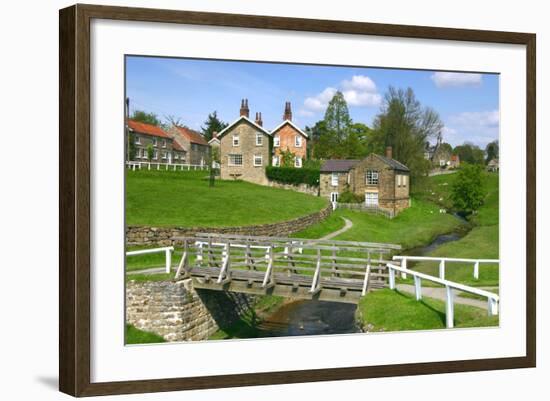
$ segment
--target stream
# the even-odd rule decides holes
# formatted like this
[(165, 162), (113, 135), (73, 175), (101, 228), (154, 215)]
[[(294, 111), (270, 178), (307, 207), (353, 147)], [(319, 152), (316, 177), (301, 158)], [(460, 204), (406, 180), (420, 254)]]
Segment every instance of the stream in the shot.
[[(265, 318), (258, 329), (262, 332), (262, 337), (272, 337), (331, 334), (344, 334), (361, 332), (355, 321), (356, 305), (343, 303), (318, 301), (301, 300), (285, 304), (272, 314)], [(458, 240), (467, 234), (471, 228), (470, 224), (465, 224), (452, 233), (438, 235), (430, 244), (405, 250), (402, 254), (421, 256), (431, 253), (443, 244)], [(462, 221), (467, 222), (462, 216), (455, 214), (453, 215)]]

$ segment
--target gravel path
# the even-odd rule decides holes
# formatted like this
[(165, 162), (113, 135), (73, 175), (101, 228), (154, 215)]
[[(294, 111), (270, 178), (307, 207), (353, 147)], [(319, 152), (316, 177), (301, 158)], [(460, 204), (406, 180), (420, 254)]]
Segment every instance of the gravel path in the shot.
[(345, 223), (344, 227), (325, 236), (320, 238), (322, 240), (326, 240), (331, 239), (347, 231), (351, 228), (353, 227), (353, 225), (352, 221), (344, 217), (340, 217), (345, 221)]
[[(460, 297), (460, 292), (456, 290), (454, 299), (456, 303), (480, 308), (487, 309), (489, 303), (480, 300)], [(446, 300), (446, 290), (443, 288), (422, 286), (422, 295), (428, 297), (433, 298), (444, 301)], [(404, 284), (397, 284), (396, 286), (398, 290), (412, 294), (414, 294), (415, 290), (414, 285)]]

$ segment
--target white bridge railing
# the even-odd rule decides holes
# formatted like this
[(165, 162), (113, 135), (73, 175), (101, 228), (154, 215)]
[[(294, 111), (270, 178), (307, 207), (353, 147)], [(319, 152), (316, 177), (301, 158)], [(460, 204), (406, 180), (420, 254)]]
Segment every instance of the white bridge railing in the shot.
[(414, 279), (415, 294), (416, 300), (422, 300), (422, 280), (430, 281), (444, 286), (446, 290), (446, 328), (454, 328), (454, 290), (456, 290), (481, 296), (487, 298), (488, 306), (488, 316), (498, 315), (499, 295), (480, 289), (473, 287), (464, 285), (443, 279), (432, 276), (389, 263), (387, 265), (389, 276), (389, 289), (396, 290), (395, 276), (396, 272), (410, 274)]
[[(480, 264), (499, 264), (499, 259), (475, 259), (459, 258), (437, 257), (411, 256), (394, 256), (392, 260), (397, 260), (401, 261), (401, 267), (407, 270), (407, 261), (432, 261), (439, 262), (439, 279), (445, 279), (445, 275), (446, 263), (450, 262), (467, 263), (471, 263), (473, 266), (473, 276), (477, 281), (479, 278), (479, 268)], [(407, 272), (401, 272), (401, 277), (406, 278)]]
[(160, 170), (171, 170), (175, 171), (194, 170), (203, 170), (208, 169), (208, 164), (198, 164), (176, 163), (145, 162), (131, 161), (130, 162), (126, 162), (126, 166), (133, 171), (140, 170), (143, 168), (149, 170), (153, 169)]
[(146, 249), (131, 251), (126, 252), (126, 256), (131, 256), (147, 254), (165, 252), (165, 269), (166, 273), (171, 273), (171, 265), (172, 253), (174, 249), (173, 245), (168, 247), (156, 248), (150, 249)]

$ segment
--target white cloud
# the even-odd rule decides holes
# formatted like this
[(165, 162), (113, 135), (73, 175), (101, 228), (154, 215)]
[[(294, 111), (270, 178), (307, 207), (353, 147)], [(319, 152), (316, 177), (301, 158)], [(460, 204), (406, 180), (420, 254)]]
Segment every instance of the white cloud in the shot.
[[(339, 88), (342, 92), (347, 103), (352, 106), (377, 106), (381, 103), (382, 99), (381, 95), (377, 91), (376, 85), (372, 79), (367, 76), (359, 75), (355, 75), (349, 80), (345, 80), (340, 83)], [(328, 87), (316, 96), (306, 98), (304, 102), (304, 112), (316, 112), (325, 110), (329, 102), (337, 91), (335, 87)]]
[(324, 91), (313, 97), (309, 97), (305, 99), (304, 104), (307, 110), (314, 111), (320, 111), (325, 109), (337, 90), (331, 87), (327, 87)]
[(482, 75), (477, 73), (466, 73), (444, 72), (436, 72), (430, 77), (435, 84), (438, 88), (455, 87), (473, 86), (477, 86), (481, 85), (482, 81)]
[(493, 110), (489, 111), (464, 112), (449, 116), (443, 130), (444, 141), (451, 143), (454, 146), (467, 142), (471, 142), (483, 148), (490, 142), (498, 138), (499, 134), (500, 114), (498, 110)]
[(315, 113), (313, 111), (307, 110), (303, 108), (302, 108), (298, 110), (298, 115), (306, 117), (310, 117), (314, 115)]

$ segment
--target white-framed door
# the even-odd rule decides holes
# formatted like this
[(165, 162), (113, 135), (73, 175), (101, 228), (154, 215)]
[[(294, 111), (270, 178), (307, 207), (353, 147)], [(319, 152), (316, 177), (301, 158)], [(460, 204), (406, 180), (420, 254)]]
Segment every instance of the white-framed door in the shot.
[(378, 192), (366, 192), (365, 195), (365, 205), (368, 207), (377, 207), (378, 205)]
[(338, 192), (331, 192), (330, 197), (330, 201), (334, 203), (338, 201)]

